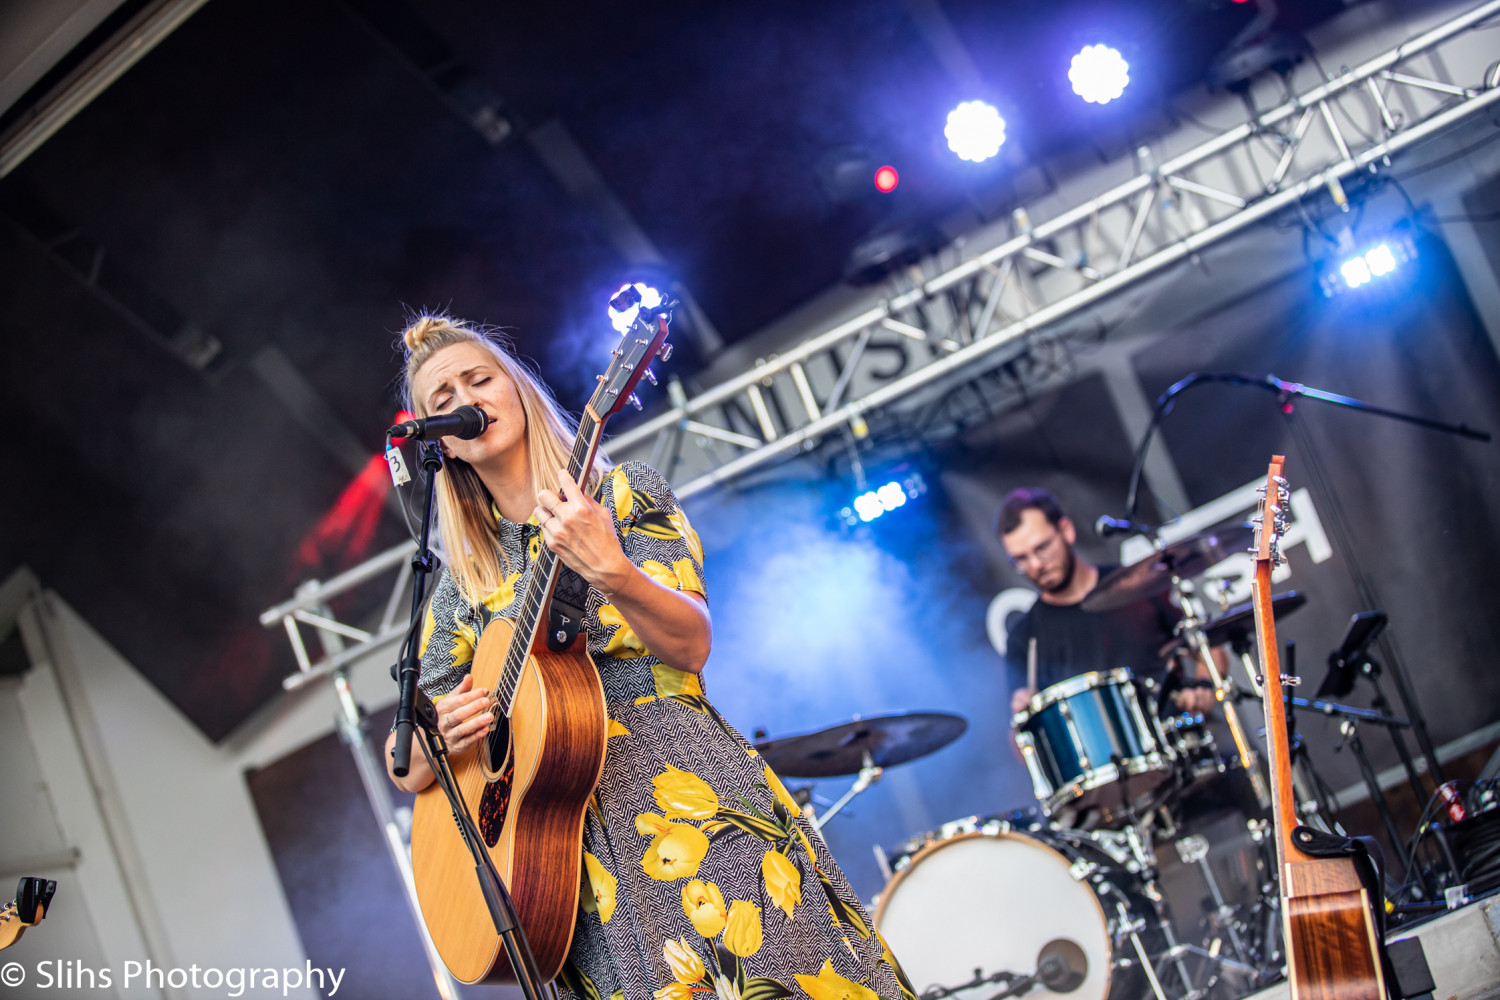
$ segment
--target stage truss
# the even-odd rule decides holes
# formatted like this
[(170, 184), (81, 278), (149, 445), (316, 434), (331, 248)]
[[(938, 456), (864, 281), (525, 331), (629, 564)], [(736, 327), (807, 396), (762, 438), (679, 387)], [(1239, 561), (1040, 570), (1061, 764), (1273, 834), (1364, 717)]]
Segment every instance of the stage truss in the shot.
[[(1471, 86), (1448, 81), (1448, 67), (1484, 65), (1484, 41), (1468, 32), (1500, 13), (1500, 0), (1491, 0), (1157, 165), (1142, 151), (1132, 178), (1041, 223), (1016, 213), (1014, 234), (780, 354), (689, 399), (674, 382), (671, 409), (608, 441), (612, 458), (648, 449), (652, 463), (670, 472), (678, 496), (687, 497), (816, 447), (828, 435), (857, 440), (868, 432), (867, 415), (919, 401), (925, 392), (972, 379), (1013, 357), (1032, 337), (1110, 296), (1310, 196), (1333, 190), (1353, 173), (1384, 170), (1391, 155), (1456, 127), (1500, 101), (1500, 64), (1489, 64)], [(409, 585), (408, 563), (416, 547), (408, 541), (326, 582), (309, 581), (292, 598), (260, 615), (261, 625), (286, 629), (299, 669), (283, 683), (290, 690), (343, 671), (365, 656), (390, 649), (406, 630), (396, 615)], [(326, 607), (339, 594), (378, 584), (391, 588), (378, 623), (367, 629), (340, 621)], [(880, 375), (892, 345), (906, 353), (908, 370), (895, 379)], [(323, 656), (312, 657), (300, 631), (307, 626), (323, 641)]]
[[(1500, 12), (1500, 1), (1482, 5), (1158, 164), (1147, 147), (1136, 151), (1134, 177), (1045, 221), (1035, 222), (1018, 208), (994, 248), (971, 254), (929, 278), (917, 267), (914, 282), (847, 320), (689, 399), (674, 383), (671, 409), (609, 440), (610, 456), (640, 455), (665, 472), (679, 497), (688, 497), (819, 446), (831, 434), (850, 442), (866, 436), (871, 414), (917, 404), (937, 390), (970, 381), (1024, 351), (1029, 340), (1102, 300), (1308, 198), (1325, 192), (1336, 202), (1345, 197), (1341, 182), (1360, 171), (1383, 172), (1391, 155), (1463, 123), (1500, 100), (1500, 65), (1489, 65), (1469, 87), (1446, 79), (1450, 66), (1474, 66), (1484, 47), (1469, 31)], [(880, 374), (895, 350), (906, 358), (898, 377)], [(954, 257), (952, 247), (927, 262)]]

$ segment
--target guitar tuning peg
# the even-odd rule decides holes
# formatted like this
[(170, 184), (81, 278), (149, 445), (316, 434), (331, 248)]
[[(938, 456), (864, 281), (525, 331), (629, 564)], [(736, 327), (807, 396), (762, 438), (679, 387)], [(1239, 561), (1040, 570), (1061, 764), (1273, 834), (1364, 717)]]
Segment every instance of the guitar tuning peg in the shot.
[(636, 394), (633, 393), (628, 397), (627, 402), (631, 405), (638, 411), (642, 410), (643, 404)]
[(667, 342), (663, 342), (662, 346), (659, 352), (659, 356), (662, 361), (665, 362), (669, 361), (673, 350), (673, 345)]
[(651, 368), (647, 367), (642, 372), (643, 376), (651, 385), (656, 386), (658, 383), (657, 378)]

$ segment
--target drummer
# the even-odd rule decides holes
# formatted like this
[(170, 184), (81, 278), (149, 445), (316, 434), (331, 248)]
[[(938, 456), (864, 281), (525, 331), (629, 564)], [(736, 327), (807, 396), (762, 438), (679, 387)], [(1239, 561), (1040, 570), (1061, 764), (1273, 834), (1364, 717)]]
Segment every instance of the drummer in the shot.
[[(1172, 638), (1180, 613), (1163, 597), (1148, 597), (1110, 611), (1088, 612), (1080, 606), (1113, 567), (1095, 566), (1077, 554), (1077, 528), (1051, 493), (1041, 488), (1018, 488), (1006, 496), (999, 514), (999, 533), (1011, 562), (1040, 592), (1034, 606), (1009, 627), (1005, 659), (1012, 689), (1011, 713), (1022, 711), (1036, 692), (1084, 672), (1128, 668), (1138, 678), (1162, 684), (1168, 677), (1159, 651)], [(1211, 686), (1172, 677), (1170, 704), (1160, 706), (1164, 713), (1174, 707), (1183, 712), (1208, 715), (1217, 701)]]

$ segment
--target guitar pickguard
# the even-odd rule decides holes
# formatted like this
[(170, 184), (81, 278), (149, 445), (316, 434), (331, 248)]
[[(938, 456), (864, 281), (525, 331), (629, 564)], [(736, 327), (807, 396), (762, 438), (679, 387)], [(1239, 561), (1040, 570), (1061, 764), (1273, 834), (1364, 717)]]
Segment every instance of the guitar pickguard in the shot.
[(487, 783), (476, 812), (477, 824), (482, 839), (487, 847), (494, 848), (500, 838), (503, 825), (509, 809), (514, 772), (512, 759), (507, 757), (503, 770), (496, 779)]
[(481, 747), (481, 763), (487, 783), (475, 812), (475, 819), (482, 838), (488, 847), (493, 848), (498, 841), (510, 804), (514, 772), (510, 720), (500, 715)]

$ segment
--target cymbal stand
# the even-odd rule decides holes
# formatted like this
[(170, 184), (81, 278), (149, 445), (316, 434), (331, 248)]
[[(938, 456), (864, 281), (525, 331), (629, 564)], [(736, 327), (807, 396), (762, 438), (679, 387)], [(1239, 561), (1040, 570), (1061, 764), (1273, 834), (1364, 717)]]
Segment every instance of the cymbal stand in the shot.
[(863, 764), (854, 783), (845, 794), (841, 797), (823, 814), (810, 820), (815, 830), (821, 831), (824, 824), (835, 815), (852, 799), (878, 781), (883, 774), (883, 767), (874, 764), (869, 752), (865, 751), (863, 755)]
[(1231, 684), (1219, 670), (1211, 652), (1204, 627), (1206, 623), (1202, 606), (1190, 584), (1174, 572), (1172, 576), (1172, 586), (1178, 597), (1185, 616), (1176, 629), (1205, 668), (1213, 685), (1235, 744), (1237, 753), (1256, 797), (1262, 808), (1270, 808), (1270, 795), (1266, 782), (1259, 769), (1258, 756), (1249, 741), (1234, 704)]

